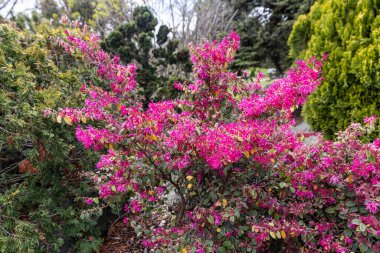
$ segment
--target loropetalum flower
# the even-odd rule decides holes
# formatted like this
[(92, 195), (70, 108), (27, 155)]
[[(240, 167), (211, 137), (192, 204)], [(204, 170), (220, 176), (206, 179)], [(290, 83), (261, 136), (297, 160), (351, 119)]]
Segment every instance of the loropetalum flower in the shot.
[(365, 204), (366, 208), (369, 212), (374, 214), (378, 212), (379, 211), (380, 203), (380, 202), (373, 201), (367, 200)]
[[(376, 116), (365, 118), (365, 125), (354, 123), (346, 130), (338, 133), (335, 141), (326, 140), (318, 133), (293, 133), (292, 109), (296, 106), (301, 105), (320, 83), (322, 62), (313, 58), (307, 62), (299, 61), (283, 78), (276, 80), (266, 90), (260, 87), (261, 74), (250, 83), (246, 76), (228, 71), (228, 64), (232, 62), (240, 40), (234, 31), (219, 43), (205, 41), (198, 45), (189, 45), (195, 78), (192, 83), (174, 83), (175, 88), (184, 92), (180, 99), (150, 103), (145, 110), (137, 94), (136, 69), (134, 65), (120, 65), (118, 57), (111, 57), (100, 48), (95, 35), (68, 30), (66, 39), (55, 39), (68, 53), (81, 52), (85, 60), (96, 67), (98, 78), (104, 81), (101, 87), (88, 83), (80, 89), (88, 96), (82, 108), (64, 108), (59, 111), (56, 121), (77, 124), (76, 137), (86, 147), (99, 151), (102, 155), (93, 177), (99, 188), (99, 195), (106, 202), (124, 199), (125, 224), (131, 222), (137, 230), (143, 226), (148, 233), (140, 233), (144, 247), (180, 250), (187, 252), (230, 252), (252, 250), (268, 252), (274, 249), (283, 252), (294, 252), (302, 248), (307, 252), (349, 252), (358, 247), (380, 251), (379, 193), (380, 189), (380, 139), (367, 144), (361, 142), (360, 137), (374, 129)], [(178, 196), (172, 213), (164, 209), (165, 192), (175, 191)]]

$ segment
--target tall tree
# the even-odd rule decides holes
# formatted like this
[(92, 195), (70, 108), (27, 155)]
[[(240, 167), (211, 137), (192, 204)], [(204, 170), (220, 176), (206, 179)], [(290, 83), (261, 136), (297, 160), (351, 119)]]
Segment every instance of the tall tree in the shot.
[(58, 21), (59, 17), (64, 13), (73, 19), (77, 19), (82, 22), (88, 24), (104, 38), (108, 33), (121, 24), (131, 19), (132, 11), (134, 4), (135, 3), (131, 0), (64, 0), (60, 1), (56, 0), (38, 0), (38, 8), (40, 9), (42, 17), (52, 20)]
[(150, 6), (158, 13), (163, 13), (170, 17), (169, 22), (173, 30), (173, 37), (179, 40), (181, 47), (186, 48), (190, 42), (194, 43), (198, 43), (203, 39), (207, 39), (212, 40), (218, 38), (231, 31), (232, 27), (232, 21), (237, 11), (231, 8), (231, 4), (226, 1), (214, 0), (169, 0), (151, 1), (147, 0), (146, 3)]
[(157, 19), (148, 7), (136, 7), (133, 12), (133, 16), (131, 21), (120, 26), (109, 35), (101, 45), (107, 51), (115, 55), (119, 55), (120, 59), (123, 63), (129, 63), (133, 62), (137, 64), (137, 80), (143, 90), (143, 94), (147, 100), (154, 99), (162, 99), (170, 97), (173, 91), (172, 87), (163, 86), (171, 77), (175, 76), (184, 78), (191, 70), (191, 66), (187, 50), (178, 50), (179, 41), (169, 39), (170, 29), (164, 25), (160, 26), (156, 35), (155, 30), (158, 23)]
[(237, 61), (234, 67), (243, 68), (262, 65), (276, 68), (278, 74), (282, 74), (289, 67), (292, 62), (288, 55), (289, 49), (287, 42), (293, 24), (297, 16), (308, 11), (314, 0), (232, 0), (231, 2), (237, 12), (235, 19), (235, 27), (242, 38), (241, 48), (237, 55)]

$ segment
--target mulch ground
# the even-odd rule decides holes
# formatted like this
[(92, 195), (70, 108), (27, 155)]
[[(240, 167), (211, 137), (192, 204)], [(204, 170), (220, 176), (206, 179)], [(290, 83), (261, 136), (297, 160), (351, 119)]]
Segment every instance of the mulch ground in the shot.
[(101, 253), (142, 253), (146, 252), (142, 246), (140, 241), (137, 237), (132, 227), (123, 223), (124, 222), (120, 221), (111, 226), (101, 248)]

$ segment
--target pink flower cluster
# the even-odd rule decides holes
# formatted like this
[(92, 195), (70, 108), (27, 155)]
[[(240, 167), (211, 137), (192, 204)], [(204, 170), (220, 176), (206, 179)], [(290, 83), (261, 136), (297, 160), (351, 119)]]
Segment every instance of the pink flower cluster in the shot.
[[(104, 81), (103, 88), (92, 85), (84, 86), (82, 90), (88, 98), (81, 109), (67, 108), (61, 109), (58, 116), (68, 122), (78, 124), (76, 132), (77, 139), (87, 148), (92, 148), (102, 153), (94, 178), (100, 189), (100, 196), (106, 201), (112, 201), (113, 197), (128, 196), (129, 200), (125, 203), (126, 222), (140, 223), (136, 229), (150, 222), (154, 229), (148, 233), (142, 233), (144, 246), (153, 248), (172, 247), (189, 252), (215, 252), (219, 249), (231, 252), (249, 248), (258, 252), (267, 252), (276, 247), (282, 252), (291, 252), (303, 248), (305, 252), (349, 252), (358, 247), (376, 252), (380, 249), (380, 139), (367, 144), (361, 142), (361, 136), (373, 130), (376, 117), (365, 118), (365, 125), (353, 124), (346, 130), (338, 133), (336, 141), (327, 141), (319, 134), (293, 133), (294, 121), (291, 117), (292, 108), (302, 104), (320, 83), (322, 62), (313, 58), (307, 62), (299, 61), (287, 73), (285, 77), (274, 81), (270, 87), (263, 89), (260, 84), (261, 75), (252, 83), (246, 83), (245, 78), (228, 70), (228, 64), (232, 61), (239, 46), (239, 36), (233, 32), (219, 43), (206, 41), (199, 45), (189, 45), (194, 67), (194, 83), (176, 83), (175, 87), (183, 92), (181, 99), (151, 103), (145, 111), (136, 93), (135, 65), (121, 66), (117, 57), (112, 58), (99, 47), (95, 37), (67, 31), (67, 40), (55, 39), (69, 53), (80, 52), (86, 61), (96, 66), (98, 77)], [(164, 202), (164, 192), (174, 190), (180, 198), (175, 214), (163, 223), (157, 224), (157, 216)], [(160, 213), (162, 221), (166, 213)]]

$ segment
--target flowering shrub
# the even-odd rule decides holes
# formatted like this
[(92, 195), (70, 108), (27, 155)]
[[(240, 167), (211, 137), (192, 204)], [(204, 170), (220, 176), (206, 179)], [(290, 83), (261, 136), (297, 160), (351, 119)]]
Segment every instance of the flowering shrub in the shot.
[[(136, 94), (135, 65), (120, 66), (118, 57), (112, 58), (99, 48), (96, 36), (68, 30), (66, 39), (55, 39), (70, 53), (80, 53), (97, 68), (98, 76), (104, 80), (103, 88), (89, 84), (82, 87), (88, 98), (82, 108), (66, 108), (59, 111), (56, 120), (77, 125), (76, 136), (84, 145), (102, 153), (94, 178), (99, 185), (99, 197), (108, 202), (124, 200), (125, 221), (134, 227), (144, 246), (165, 252), (274, 252), (348, 252), (357, 250), (375, 252), (380, 250), (379, 194), (380, 184), (380, 139), (368, 144), (362, 144), (359, 137), (373, 130), (376, 117), (366, 118), (365, 125), (353, 124), (346, 130), (339, 133), (335, 142), (324, 139), (320, 134), (293, 133), (294, 121), (291, 117), (292, 108), (305, 102), (306, 98), (320, 83), (322, 62), (312, 58), (308, 62), (300, 61), (281, 79), (275, 81), (265, 90), (260, 87), (261, 75), (252, 83), (246, 81), (246, 77), (227, 71), (239, 46), (239, 36), (233, 32), (219, 43), (205, 41), (200, 45), (190, 45), (191, 58), (194, 65), (194, 83), (176, 83), (175, 87), (183, 92), (181, 99), (150, 103), (147, 110), (143, 109), (140, 99)], [(180, 199), (172, 212), (165, 209), (165, 193), (173, 190), (178, 194)], [(86, 199), (87, 204), (94, 204), (98, 199)]]

